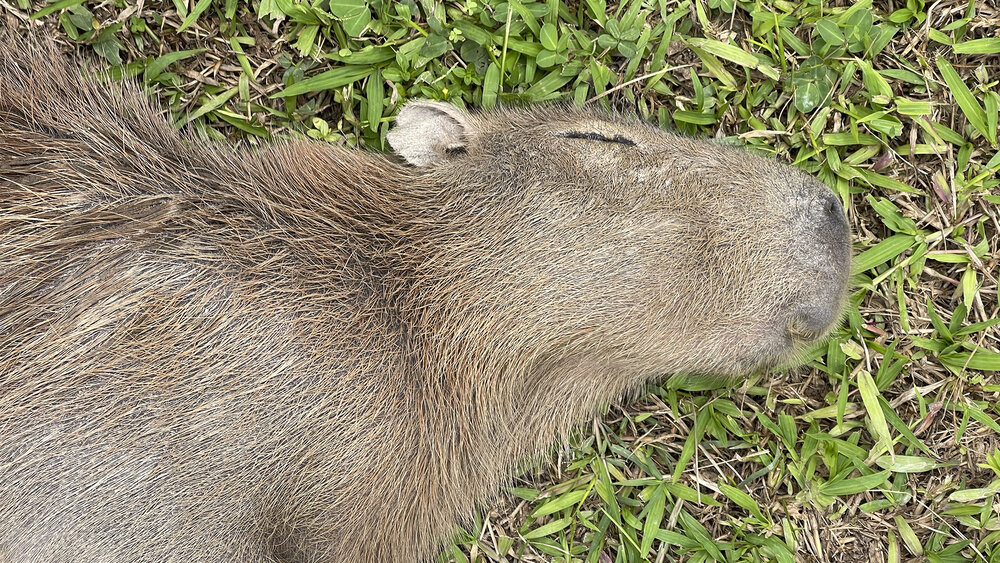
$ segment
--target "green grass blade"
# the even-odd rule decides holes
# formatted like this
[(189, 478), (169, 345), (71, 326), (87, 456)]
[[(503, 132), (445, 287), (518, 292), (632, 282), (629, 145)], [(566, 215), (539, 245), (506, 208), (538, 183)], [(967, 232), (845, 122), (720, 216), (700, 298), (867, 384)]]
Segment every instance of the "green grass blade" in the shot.
[(976, 99), (968, 87), (949, 62), (942, 57), (937, 57), (936, 64), (952, 95), (970, 124), (986, 137), (995, 147), (997, 143), (997, 131), (988, 129), (985, 111)]
[(975, 55), (992, 54), (1000, 53), (1000, 38), (981, 38), (957, 43), (953, 45), (954, 52), (958, 54), (971, 54)]
[(85, 0), (60, 0), (48, 5), (31, 15), (29, 19), (33, 20), (38, 19), (57, 11), (61, 10), (84, 3)]
[(877, 443), (875, 444), (869, 457), (880, 454), (885, 450), (892, 452), (892, 439), (885, 416), (879, 401), (880, 395), (871, 374), (861, 369), (858, 373), (857, 380), (858, 387), (869, 421), (869, 429), (877, 439)]
[(905, 234), (899, 234), (890, 237), (878, 243), (872, 247), (858, 255), (853, 261), (853, 269), (854, 273), (859, 273), (867, 271), (877, 266), (895, 258), (915, 244), (916, 240), (914, 236)]
[(868, 475), (856, 478), (844, 479), (838, 481), (830, 482), (819, 487), (820, 491), (824, 494), (832, 496), (844, 496), (858, 494), (882, 486), (892, 473), (888, 469)]
[(298, 82), (271, 96), (273, 98), (295, 96), (311, 92), (339, 88), (368, 77), (375, 69), (371, 67), (350, 65), (332, 69)]

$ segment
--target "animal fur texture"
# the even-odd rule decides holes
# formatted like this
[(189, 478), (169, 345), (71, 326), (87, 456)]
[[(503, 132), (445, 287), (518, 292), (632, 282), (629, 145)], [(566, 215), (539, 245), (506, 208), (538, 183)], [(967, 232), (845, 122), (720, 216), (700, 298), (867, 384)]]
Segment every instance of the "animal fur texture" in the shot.
[(819, 181), (782, 163), (721, 144), (684, 138), (622, 116), (561, 106), (474, 113), (443, 103), (420, 101), (405, 105), (389, 138), (399, 157), (294, 140), (258, 150), (217, 146), (176, 131), (135, 83), (95, 82), (49, 43), (0, 33), (0, 560), (27, 562), (424, 562), (435, 555), (455, 524), (496, 491), (514, 471), (606, 404), (654, 379), (689, 373), (734, 377), (786, 363), (837, 323), (844, 299), (850, 259), (847, 224), (839, 200)]

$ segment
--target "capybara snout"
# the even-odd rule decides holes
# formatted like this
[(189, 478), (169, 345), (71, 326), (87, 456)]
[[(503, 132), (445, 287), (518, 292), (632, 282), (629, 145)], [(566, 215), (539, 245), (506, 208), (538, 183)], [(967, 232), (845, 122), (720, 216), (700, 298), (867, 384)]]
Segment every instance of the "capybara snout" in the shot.
[(815, 267), (811, 270), (815, 277), (810, 281), (811, 287), (806, 293), (807, 297), (793, 309), (792, 317), (788, 325), (789, 333), (794, 337), (807, 340), (813, 340), (824, 334), (838, 321), (843, 310), (845, 293), (850, 269), (850, 256), (849, 231), (841, 204), (831, 193), (820, 201), (812, 235), (817, 238)]
[(790, 304), (791, 315), (787, 323), (788, 334), (794, 339), (808, 341), (816, 339), (826, 333), (839, 319), (844, 307), (844, 299), (850, 271), (850, 252), (849, 229), (841, 202), (825, 185), (809, 177), (803, 176), (803, 190), (796, 196), (797, 202), (793, 205), (790, 222), (799, 232), (790, 248), (794, 255), (792, 259), (801, 269), (804, 280), (804, 287), (797, 302)]
[(849, 274), (848, 229), (838, 199), (820, 182), (785, 164), (726, 145), (674, 135), (631, 118), (571, 107), (522, 108), (478, 113), (440, 102), (414, 101), (403, 107), (388, 139), (397, 157), (306, 142), (286, 142), (254, 150), (215, 145), (176, 130), (134, 84), (90, 80), (48, 43), (6, 33), (0, 41), (0, 559), (22, 561), (189, 561), (397, 563), (430, 560), (454, 525), (575, 424), (654, 379), (681, 374), (743, 376), (790, 360), (837, 324)]

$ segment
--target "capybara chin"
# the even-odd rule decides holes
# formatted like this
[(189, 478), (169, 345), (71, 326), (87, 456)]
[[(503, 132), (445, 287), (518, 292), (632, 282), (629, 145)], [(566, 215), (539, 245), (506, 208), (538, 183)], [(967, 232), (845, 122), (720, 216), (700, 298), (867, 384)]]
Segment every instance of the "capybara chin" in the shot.
[(473, 113), (440, 102), (414, 101), (403, 107), (388, 140), (398, 157), (302, 142), (284, 142), (258, 151), (217, 146), (176, 131), (136, 85), (93, 81), (46, 42), (7, 32), (0, 44), (0, 560), (28, 562), (411, 562), (431, 559), (453, 527), (499, 488), (516, 468), (601, 407), (653, 379), (688, 373), (734, 377), (789, 362), (839, 321), (849, 270), (848, 227), (839, 200), (822, 183), (782, 163), (721, 144), (684, 138), (622, 116), (561, 106)]

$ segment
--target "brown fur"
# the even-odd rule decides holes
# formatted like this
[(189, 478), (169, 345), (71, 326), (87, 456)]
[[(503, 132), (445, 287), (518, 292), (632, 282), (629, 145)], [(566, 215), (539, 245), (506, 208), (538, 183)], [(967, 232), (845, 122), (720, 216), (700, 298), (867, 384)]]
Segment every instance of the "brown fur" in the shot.
[[(849, 256), (844, 212), (825, 186), (786, 165), (718, 144), (679, 137), (622, 117), (566, 108), (519, 109), (474, 115), (426, 102), (404, 109), (417, 134), (401, 124), (394, 143), (417, 167), (377, 154), (293, 141), (255, 152), (207, 145), (175, 131), (136, 86), (89, 82), (49, 46), (0, 36), (0, 559), (23, 561), (349, 561), (355, 563), (427, 560), (456, 521), (493, 493), (520, 463), (539, 454), (576, 422), (650, 379), (685, 373), (737, 376), (785, 362), (834, 323), (843, 300)], [(426, 135), (445, 143), (406, 152)]]

